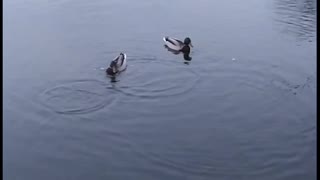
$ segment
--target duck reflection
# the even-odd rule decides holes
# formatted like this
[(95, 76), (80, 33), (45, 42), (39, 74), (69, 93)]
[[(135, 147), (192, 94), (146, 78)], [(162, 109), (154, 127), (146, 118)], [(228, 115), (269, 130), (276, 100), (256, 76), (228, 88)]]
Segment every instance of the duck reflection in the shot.
[(167, 50), (175, 55), (183, 54), (181, 55), (183, 55), (183, 59), (187, 61), (191, 61), (192, 59), (192, 57), (190, 57), (190, 52), (186, 53), (179, 51), (171, 49), (166, 45), (163, 46), (167, 49)]

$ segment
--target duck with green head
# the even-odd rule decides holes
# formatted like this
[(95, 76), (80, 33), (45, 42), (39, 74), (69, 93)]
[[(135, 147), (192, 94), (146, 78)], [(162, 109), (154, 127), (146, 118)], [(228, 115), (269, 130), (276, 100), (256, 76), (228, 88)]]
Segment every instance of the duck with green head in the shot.
[(181, 52), (184, 54), (184, 59), (187, 60), (191, 60), (191, 57), (189, 56), (191, 51), (191, 49), (193, 46), (189, 37), (186, 37), (183, 42), (180, 40), (176, 38), (168, 37), (169, 36), (163, 38), (163, 39), (165, 43), (166, 47), (174, 51)]

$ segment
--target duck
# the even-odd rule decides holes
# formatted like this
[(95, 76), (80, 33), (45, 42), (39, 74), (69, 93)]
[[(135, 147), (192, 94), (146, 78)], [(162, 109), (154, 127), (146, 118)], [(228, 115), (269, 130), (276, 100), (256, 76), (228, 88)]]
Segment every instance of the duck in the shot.
[(121, 55), (119, 55), (112, 60), (109, 66), (106, 70), (106, 73), (109, 75), (113, 76), (118, 74), (125, 70), (126, 70), (127, 66), (127, 58), (126, 54), (122, 53), (119, 54)]
[(191, 44), (191, 39), (188, 37), (185, 38), (183, 43), (181, 40), (180, 40), (176, 38), (165, 36), (167, 37), (163, 37), (163, 39), (165, 43), (166, 46), (172, 50), (182, 52), (185, 54), (190, 54), (191, 48), (192, 46), (193, 48), (192, 42)]
[(163, 37), (164, 43), (165, 41), (165, 46), (167, 49), (175, 54), (179, 54), (181, 51), (183, 54), (183, 56), (184, 60), (189, 61), (191, 61), (192, 58), (189, 56), (191, 51), (191, 47), (193, 47), (192, 42), (191, 44), (191, 39), (188, 37), (185, 38), (183, 43), (180, 39), (179, 41), (179, 39), (166, 36), (167, 37)]

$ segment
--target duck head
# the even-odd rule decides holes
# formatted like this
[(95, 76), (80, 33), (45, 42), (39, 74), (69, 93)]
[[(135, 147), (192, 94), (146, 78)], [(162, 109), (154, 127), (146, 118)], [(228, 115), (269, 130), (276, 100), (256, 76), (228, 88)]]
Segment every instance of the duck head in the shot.
[(191, 42), (191, 39), (188, 37), (187, 36), (184, 40), (184, 44), (186, 45), (190, 45), (192, 48), (193, 46)]
[(107, 74), (111, 75), (115, 75), (117, 72), (117, 63), (114, 61), (112, 61), (110, 65), (107, 69), (107, 71), (106, 69)]
[(116, 73), (114, 68), (109, 67), (106, 69), (106, 73), (111, 76), (115, 75)]

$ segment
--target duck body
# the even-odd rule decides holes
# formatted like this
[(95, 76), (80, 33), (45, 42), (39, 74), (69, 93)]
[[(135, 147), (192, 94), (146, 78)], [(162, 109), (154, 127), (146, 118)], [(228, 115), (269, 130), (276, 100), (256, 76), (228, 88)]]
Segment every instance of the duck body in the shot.
[(106, 71), (107, 74), (110, 75), (114, 75), (118, 74), (123, 71), (126, 70), (127, 66), (127, 58), (126, 54), (122, 53), (119, 53), (121, 54), (117, 56), (117, 57), (112, 60), (109, 66)]
[(181, 52), (189, 54), (191, 50), (192, 45), (191, 42), (190, 38), (186, 37), (183, 43), (181, 40), (180, 40), (176, 38), (165, 36), (167, 37), (163, 37), (163, 41), (164, 41), (166, 46), (172, 50)]
[(184, 44), (182, 41), (176, 38), (167, 37), (163, 37), (163, 39), (168, 48), (173, 49), (171, 50), (179, 51), (183, 48)]
[(167, 37), (163, 37), (163, 41), (165, 42), (165, 46), (167, 49), (175, 54), (179, 54), (181, 52), (183, 53), (185, 61), (186, 60), (190, 60), (193, 59), (189, 56), (191, 51), (191, 47), (193, 47), (191, 43), (191, 39), (187, 37), (185, 39), (183, 43), (180, 39), (179, 41), (179, 39), (166, 36)]

